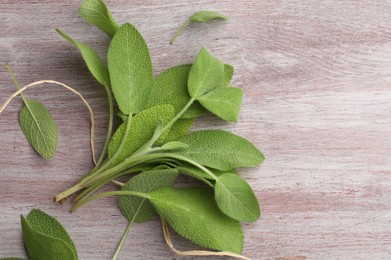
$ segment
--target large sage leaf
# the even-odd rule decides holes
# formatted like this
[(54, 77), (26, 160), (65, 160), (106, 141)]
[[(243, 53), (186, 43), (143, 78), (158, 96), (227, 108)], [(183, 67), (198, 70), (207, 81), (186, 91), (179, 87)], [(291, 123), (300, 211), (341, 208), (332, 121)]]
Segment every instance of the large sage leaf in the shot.
[(50, 260), (54, 259), (65, 260), (74, 260), (78, 259), (75, 247), (72, 241), (66, 231), (58, 221), (54, 218), (39, 210), (32, 210), (27, 218), (21, 216), (23, 235), (24, 242), (30, 259), (33, 260)]
[(253, 167), (258, 165), (263, 162), (264, 158), (263, 154), (250, 142), (244, 138), (222, 130), (204, 130), (191, 133), (178, 140), (179, 141), (189, 145), (189, 147), (185, 150), (176, 152), (176, 154), (180, 154), (205, 166), (224, 171), (240, 167)]
[(166, 220), (171, 227), (182, 236), (201, 246), (222, 251), (230, 251), (236, 253), (241, 253), (243, 246), (243, 235), (240, 223), (223, 214), (218, 208), (211, 192), (203, 188), (188, 188), (184, 189), (162, 188), (149, 193), (151, 203), (162, 218)]
[(128, 115), (134, 114), (143, 110), (146, 106), (146, 102), (150, 94), (153, 83), (152, 66), (149, 51), (146, 42), (136, 28), (128, 23), (121, 26), (113, 38), (109, 47), (108, 54), (108, 64), (113, 93), (120, 109), (123, 114)]
[(197, 99), (206, 93), (219, 86), (221, 86), (226, 74), (225, 73), (225, 67), (223, 63), (218, 59), (211, 54), (206, 48), (202, 48), (200, 51), (194, 64), (193, 64), (189, 73), (188, 86), (188, 90), (191, 97)]
[(19, 122), (22, 130), (26, 137), (28, 141), (38, 153), (42, 156), (47, 159), (53, 158), (55, 154), (57, 145), (58, 138), (58, 134), (56, 125), (50, 113), (46, 107), (41, 103), (35, 100), (25, 100), (25, 104), (21, 110), (19, 116)]
[(257, 199), (253, 191), (246, 181), (237, 175), (233, 174), (224, 174), (219, 176), (216, 182), (215, 187), (215, 197), (217, 204), (221, 211), (230, 217), (239, 221), (244, 222), (250, 222), (255, 221), (259, 219), (261, 213), (259, 204)]
[[(152, 169), (154, 170), (145, 171), (133, 177), (122, 187), (121, 191), (135, 191), (140, 192), (147, 193), (160, 188), (172, 186), (179, 172), (175, 169), (167, 168), (159, 169)], [(147, 199), (133, 196), (119, 196), (119, 206), (123, 216), (130, 222), (142, 222), (150, 220), (156, 216), (157, 214), (155, 210)]]
[(224, 87), (222, 88), (217, 88), (207, 93), (199, 98), (198, 101), (208, 110), (223, 119), (229, 121), (233, 122), (237, 122), (239, 115), (242, 101), (243, 93), (241, 89), (230, 87)]
[[(155, 132), (156, 127), (160, 124), (166, 125), (174, 116), (174, 108), (170, 105), (160, 105), (142, 111), (133, 117), (127, 120), (131, 120), (129, 123), (129, 128), (126, 133), (126, 126), (127, 122), (122, 123), (113, 136), (108, 147), (108, 157), (111, 158), (117, 153), (116, 157), (111, 165), (115, 165), (131, 155), (151, 139)], [(121, 150), (117, 151), (123, 142)]]
[(110, 87), (110, 78), (108, 69), (105, 63), (93, 49), (86, 45), (73, 39), (60, 30), (56, 29), (57, 32), (65, 39), (76, 47), (80, 52), (88, 68), (91, 73), (97, 80), (101, 84), (107, 87)]
[(80, 15), (82, 19), (91, 24), (96, 26), (112, 38), (114, 36), (119, 26), (113, 17), (110, 11), (106, 5), (102, 0), (85, 0), (80, 4), (79, 9)]

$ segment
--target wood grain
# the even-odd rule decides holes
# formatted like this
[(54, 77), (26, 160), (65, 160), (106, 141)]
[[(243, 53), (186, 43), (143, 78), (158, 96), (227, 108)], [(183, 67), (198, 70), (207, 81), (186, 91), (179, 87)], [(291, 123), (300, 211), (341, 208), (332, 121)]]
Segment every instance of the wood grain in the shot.
[[(197, 129), (216, 127), (228, 129), (253, 141), (266, 155), (267, 161), (259, 168), (242, 170), (243, 177), (249, 181), (263, 205), (263, 218), (259, 222), (244, 225), (245, 237), (244, 255), (256, 259), (391, 259), (391, 12), (391, 1), (339, 1), (335, 0), (271, 1), (226, 1), (112, 0), (107, 2), (119, 22), (129, 21), (139, 29), (148, 42), (156, 74), (177, 64), (192, 62), (201, 47), (206, 45), (216, 56), (235, 66), (234, 84), (244, 89), (246, 94), (239, 124), (228, 124), (208, 115), (199, 121)], [(69, 186), (92, 167), (88, 143), (89, 121), (87, 110), (77, 97), (58, 87), (46, 86), (27, 91), (28, 97), (40, 99), (50, 108), (58, 125), (60, 137), (57, 155), (54, 160), (44, 161), (29, 146), (18, 126), (17, 115), (22, 101), (14, 101), (0, 117), (0, 257), (24, 255), (19, 216), (37, 207), (57, 217), (73, 237), (82, 259), (110, 259), (126, 225), (112, 197), (92, 203), (75, 214), (68, 213), (69, 203), (62, 206), (52, 203), (53, 195)], [(66, 83), (83, 93), (93, 107), (97, 116), (98, 150), (102, 147), (107, 121), (107, 103), (103, 88), (94, 81), (76, 50), (57, 35), (53, 28), (60, 28), (73, 37), (90, 45), (103, 56), (110, 41), (107, 37), (81, 20), (77, 12), (79, 1), (21, 1), (1, 0), (0, 8), (0, 101), (5, 100), (14, 90), (5, 68), (6, 63), (10, 64), (21, 84), (43, 79), (52, 79)], [(119, 259), (183, 259), (170, 252), (163, 242), (159, 220), (134, 225)], [(181, 23), (194, 12), (201, 9), (217, 10), (232, 17), (228, 22), (217, 21), (189, 26), (171, 47), (168, 42)], [(174, 240), (180, 249), (195, 248), (187, 241), (174, 235)]]

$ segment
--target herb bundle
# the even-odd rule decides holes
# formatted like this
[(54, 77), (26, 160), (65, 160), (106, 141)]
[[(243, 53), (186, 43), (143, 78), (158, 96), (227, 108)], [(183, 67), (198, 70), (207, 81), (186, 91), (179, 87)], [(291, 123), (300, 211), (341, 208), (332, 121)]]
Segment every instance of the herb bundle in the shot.
[[(107, 65), (92, 48), (72, 38), (57, 28), (58, 33), (79, 50), (89, 70), (96, 79), (106, 90), (109, 103), (109, 129), (103, 150), (98, 160), (95, 159), (93, 140), (93, 113), (88, 105), (92, 118), (91, 145), (95, 167), (84, 177), (71, 187), (55, 196), (54, 200), (61, 203), (77, 192), (72, 211), (93, 200), (108, 196), (119, 196), (119, 206), (122, 213), (129, 223), (114, 255), (115, 260), (132, 224), (150, 220), (160, 215), (167, 239), (167, 223), (179, 234), (199, 245), (207, 248), (224, 251), (223, 255), (240, 257), (243, 247), (243, 234), (240, 222), (251, 222), (260, 219), (260, 207), (254, 192), (245, 180), (238, 175), (237, 168), (258, 166), (264, 159), (262, 153), (248, 140), (223, 130), (205, 130), (189, 132), (196, 118), (208, 111), (222, 119), (231, 122), (236, 122), (239, 117), (243, 94), (242, 90), (230, 84), (235, 69), (230, 65), (225, 64), (205, 48), (200, 50), (193, 64), (184, 64), (168, 69), (159, 75), (154, 76), (149, 50), (143, 37), (133, 25), (126, 23), (120, 26), (114, 19), (104, 2), (100, 0), (85, 0), (80, 6), (80, 14), (83, 19), (99, 28), (112, 38), (107, 55)], [(173, 184), (179, 174), (191, 176), (204, 183), (205, 187), (174, 188)], [(29, 141), (40, 154), (48, 158), (52, 157), (52, 151), (45, 146), (39, 145), (41, 152), (36, 148), (35, 142), (42, 145), (49, 132), (36, 127), (23, 131), (28, 133), (41, 131), (41, 138), (37, 141)], [(115, 182), (120, 176), (130, 176), (129, 181), (119, 190), (102, 193), (96, 192), (108, 182)], [(193, 15), (186, 24), (192, 21), (201, 22), (216, 18), (228, 18), (215, 12), (203, 11)], [(113, 123), (115, 104), (119, 109), (122, 123), (114, 132)], [(39, 112), (44, 116), (34, 117), (38, 125), (48, 125), (50, 120), (48, 112)], [(73, 90), (64, 84), (52, 81), (43, 81), (28, 85), (17, 92), (13, 97), (31, 86), (45, 82), (56, 83)], [(0, 113), (10, 101), (0, 108)], [(39, 105), (31, 103), (30, 107)]]

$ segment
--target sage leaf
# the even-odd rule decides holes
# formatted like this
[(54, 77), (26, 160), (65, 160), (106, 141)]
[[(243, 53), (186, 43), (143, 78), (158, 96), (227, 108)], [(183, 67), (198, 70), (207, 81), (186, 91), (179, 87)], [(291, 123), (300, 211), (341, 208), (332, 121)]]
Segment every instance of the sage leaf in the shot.
[[(135, 191), (139, 192), (148, 193), (159, 188), (168, 187), (172, 186), (176, 178), (177, 178), (178, 172), (176, 169), (167, 168), (165, 169), (155, 169), (143, 172), (133, 177), (122, 187), (121, 191)], [(153, 219), (157, 214), (155, 210), (147, 199), (133, 196), (119, 196), (119, 205), (122, 215), (130, 222), (135, 222), (137, 223), (147, 221)]]
[(224, 75), (225, 73), (223, 80), (221, 82), (221, 87), (228, 87), (230, 84), (230, 80), (231, 82), (234, 72), (234, 68), (233, 66), (228, 64), (224, 64)]
[(243, 91), (239, 88), (227, 87), (222, 88), (217, 88), (207, 93), (199, 98), (198, 101), (208, 110), (223, 119), (232, 122), (237, 122), (239, 116), (242, 100), (243, 95)]
[[(180, 173), (196, 178), (202, 181), (207, 181), (209, 182), (214, 180), (213, 178), (202, 170), (194, 166), (187, 163), (180, 162), (178, 167), (176, 166), (179, 172)], [(235, 170), (237, 169), (232, 169), (224, 171), (221, 171), (216, 169), (208, 168), (216, 177), (220, 176), (227, 173), (232, 174), (236, 174), (237, 176), (238, 172)]]
[(59, 29), (56, 29), (57, 33), (58, 33), (65, 39), (77, 48), (80, 52), (89, 70), (99, 83), (106, 87), (110, 87), (110, 78), (108, 69), (105, 63), (93, 49), (86, 45), (73, 39)]
[(240, 167), (253, 167), (258, 165), (263, 162), (264, 158), (263, 154), (250, 142), (244, 138), (222, 130), (201, 130), (189, 134), (178, 140), (189, 145), (189, 147), (185, 150), (174, 152), (177, 154), (184, 156), (205, 166), (224, 171)]
[(202, 23), (207, 22), (214, 19), (221, 19), (225, 20), (229, 19), (229, 17), (223, 14), (214, 11), (206, 10), (202, 10), (204, 11), (199, 11), (193, 14), (180, 28), (175, 34), (171, 41), (170, 40), (170, 44), (173, 44), (182, 31), (186, 28), (186, 26), (192, 22)]
[(108, 52), (108, 66), (112, 88), (115, 98), (122, 113), (126, 115), (134, 114), (143, 110), (146, 106), (146, 102), (150, 94), (153, 83), (152, 66), (149, 51), (146, 42), (136, 28), (130, 24), (126, 23), (119, 28), (110, 44)]
[(224, 174), (219, 176), (216, 182), (215, 187), (215, 199), (220, 210), (228, 216), (239, 221), (244, 222), (252, 222), (258, 220), (260, 217), (261, 212), (259, 204), (257, 199), (253, 191), (247, 182), (237, 175), (231, 174)]
[(165, 138), (163, 142), (164, 143), (175, 141), (181, 138), (189, 132), (193, 124), (194, 120), (195, 119), (192, 118), (188, 119), (180, 119), (175, 122), (172, 126), (170, 130)]
[(110, 11), (106, 5), (102, 0), (84, 0), (79, 7), (79, 12), (82, 19), (91, 24), (96, 26), (108, 35), (108, 36), (113, 37), (115, 34), (119, 26), (113, 17)]
[[(188, 103), (191, 98), (188, 92), (187, 86), (189, 73), (191, 65), (180, 65), (169, 69), (158, 75), (154, 80), (153, 87), (147, 101), (147, 107), (165, 104), (171, 104), (175, 109), (175, 113), (178, 113)], [(192, 118), (197, 117), (205, 112), (205, 109), (201, 108), (195, 104), (191, 105), (182, 117), (185, 118)]]
[(49, 260), (56, 259), (63, 260), (69, 260), (78, 259), (77, 253), (73, 243), (63, 226), (54, 218), (40, 210), (34, 209), (30, 213), (27, 219), (22, 215), (21, 218), (24, 242), (30, 259), (33, 260)]
[[(129, 122), (129, 130), (125, 132), (128, 121), (121, 124), (112, 137), (108, 149), (108, 159), (112, 158), (117, 153), (116, 157), (111, 165), (115, 165), (131, 155), (151, 139), (155, 132), (156, 127), (161, 123), (164, 125), (168, 123), (174, 116), (174, 108), (170, 105), (160, 105), (142, 111), (131, 118), (128, 118)], [(117, 152), (121, 145), (123, 142), (122, 148)]]
[(211, 192), (203, 188), (186, 188), (182, 189), (166, 188), (162, 188), (149, 193), (150, 201), (160, 216), (168, 222), (168, 223), (177, 233), (199, 245), (204, 247), (222, 251), (229, 251), (237, 253), (241, 253), (243, 246), (243, 234), (240, 223), (223, 214), (218, 208)]
[(28, 141), (39, 154), (46, 159), (50, 159), (54, 157), (56, 150), (58, 138), (58, 134), (56, 125), (50, 113), (46, 107), (41, 103), (35, 100), (31, 99), (25, 101), (25, 104), (22, 108), (19, 114), (19, 122), (22, 130), (26, 137)]
[(189, 147), (188, 145), (178, 141), (174, 141), (166, 143), (160, 147), (160, 150), (168, 151), (177, 150), (181, 150), (185, 149)]
[(200, 51), (194, 64), (193, 64), (189, 73), (188, 84), (188, 89), (189, 93), (192, 98), (197, 99), (206, 93), (221, 85), (224, 80), (225, 75), (225, 68), (223, 63), (218, 59), (211, 54), (206, 48), (202, 48)]

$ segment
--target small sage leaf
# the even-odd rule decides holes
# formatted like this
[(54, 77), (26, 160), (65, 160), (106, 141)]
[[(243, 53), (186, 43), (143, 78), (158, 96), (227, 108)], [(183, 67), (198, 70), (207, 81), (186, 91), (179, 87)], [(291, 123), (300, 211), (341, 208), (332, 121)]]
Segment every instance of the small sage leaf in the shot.
[(174, 152), (180, 154), (205, 166), (224, 171), (240, 167), (253, 167), (258, 165), (263, 162), (264, 158), (263, 154), (250, 142), (244, 138), (222, 130), (204, 130), (191, 133), (178, 140), (179, 141), (187, 144), (190, 146), (186, 150)]
[[(177, 113), (188, 103), (191, 98), (188, 92), (187, 86), (189, 73), (191, 65), (180, 65), (169, 69), (158, 75), (154, 80), (153, 87), (147, 101), (147, 107), (165, 104), (171, 104), (175, 109), (175, 113)], [(205, 112), (204, 108), (195, 103), (191, 106), (188, 109), (182, 117), (185, 118), (192, 118), (197, 117)]]
[(19, 116), (19, 122), (22, 130), (26, 137), (28, 141), (38, 153), (46, 159), (50, 159), (54, 157), (56, 150), (58, 138), (58, 134), (56, 125), (50, 113), (46, 107), (41, 103), (35, 100), (26, 100), (25, 105), (21, 110)]
[(228, 216), (239, 221), (244, 222), (252, 222), (258, 220), (260, 217), (261, 212), (259, 204), (257, 199), (253, 191), (246, 181), (237, 175), (231, 174), (224, 174), (219, 176), (216, 182), (215, 187), (215, 199), (220, 210)]
[[(135, 191), (140, 192), (147, 193), (160, 188), (172, 186), (178, 174), (178, 170), (169, 168), (167, 169), (155, 169), (143, 172), (133, 177), (122, 187), (121, 191)], [(134, 222), (138, 223), (150, 220), (156, 216), (157, 214), (153, 207), (147, 199), (133, 196), (119, 196), (119, 206), (123, 216), (130, 222)]]
[(106, 87), (110, 87), (110, 78), (108, 69), (105, 63), (93, 49), (86, 45), (73, 39), (60, 30), (56, 29), (57, 32), (65, 39), (76, 47), (80, 52), (91, 74), (95, 77), (98, 82)]
[(173, 44), (182, 31), (186, 28), (186, 26), (192, 22), (202, 23), (207, 22), (214, 19), (221, 19), (225, 20), (229, 19), (229, 17), (223, 14), (214, 11), (206, 10), (202, 10), (204, 11), (199, 11), (193, 14), (180, 28), (175, 34), (171, 41), (170, 40), (170, 44)]
[(211, 192), (203, 188), (187, 188), (183, 189), (163, 188), (149, 193), (150, 201), (160, 216), (168, 222), (168, 223), (177, 233), (186, 238), (201, 246), (222, 251), (229, 251), (237, 253), (241, 253), (243, 246), (243, 234), (240, 223), (223, 214), (218, 208)]
[(181, 150), (185, 149), (189, 147), (187, 144), (177, 141), (174, 141), (166, 143), (160, 147), (160, 150), (169, 151), (177, 150)]
[(243, 93), (241, 89), (230, 87), (225, 87), (223, 88), (217, 88), (207, 93), (199, 98), (198, 101), (207, 109), (211, 112), (223, 119), (232, 122), (237, 122), (239, 115), (242, 101)]
[[(108, 155), (109, 159), (113, 157), (117, 154), (111, 165), (115, 165), (131, 155), (150, 140), (154, 135), (157, 126), (161, 123), (164, 125), (168, 123), (174, 116), (174, 108), (170, 105), (160, 105), (144, 110), (132, 117), (128, 118), (127, 122), (122, 123), (113, 136), (108, 147)], [(128, 130), (126, 133), (126, 126), (129, 122)], [(122, 149), (118, 150), (121, 146), (122, 142)]]
[(169, 132), (165, 138), (163, 143), (175, 141), (181, 138), (189, 132), (193, 124), (194, 120), (195, 119), (191, 118), (189, 119), (180, 119), (175, 122), (172, 126)]
[(108, 64), (112, 88), (115, 98), (122, 113), (126, 115), (134, 114), (143, 110), (146, 106), (146, 102), (150, 94), (153, 83), (152, 66), (149, 51), (146, 42), (134, 26), (127, 23), (121, 26), (113, 38), (109, 47), (108, 54)]
[(206, 93), (212, 90), (221, 85), (224, 80), (225, 75), (225, 68), (223, 63), (218, 59), (211, 54), (206, 48), (202, 48), (200, 51), (194, 64), (193, 64), (189, 73), (188, 84), (188, 89), (189, 93), (192, 98), (197, 99)]
[(113, 17), (110, 11), (106, 5), (102, 0), (85, 0), (80, 4), (79, 9), (80, 15), (82, 19), (91, 24), (96, 26), (108, 35), (108, 36), (113, 37), (115, 34), (119, 26)]
[(72, 241), (66, 231), (58, 221), (54, 218), (39, 210), (34, 209), (30, 213), (27, 219), (22, 215), (21, 218), (24, 242), (30, 259), (33, 260), (50, 260), (54, 259), (65, 260), (78, 260), (77, 252)]

